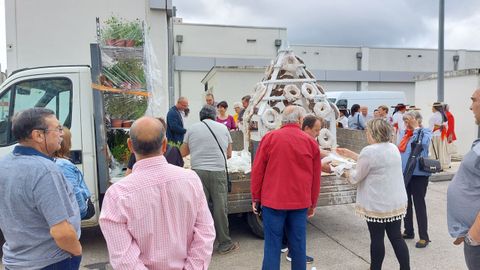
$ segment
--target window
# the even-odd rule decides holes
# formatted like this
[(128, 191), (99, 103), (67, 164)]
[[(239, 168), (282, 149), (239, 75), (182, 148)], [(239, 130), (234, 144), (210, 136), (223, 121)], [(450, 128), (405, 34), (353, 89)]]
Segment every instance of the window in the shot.
[(17, 142), (10, 134), (11, 120), (11, 116), (18, 112), (29, 108), (38, 107), (44, 107), (53, 110), (61, 124), (70, 128), (71, 124), (71, 114), (72, 82), (66, 78), (48, 78), (44, 79), (38, 79), (20, 82), (14, 85), (0, 95), (0, 145), (9, 145)]

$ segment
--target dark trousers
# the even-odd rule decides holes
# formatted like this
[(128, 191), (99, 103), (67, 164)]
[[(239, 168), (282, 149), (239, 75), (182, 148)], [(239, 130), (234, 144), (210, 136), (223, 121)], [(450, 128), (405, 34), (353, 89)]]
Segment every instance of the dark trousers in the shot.
[(469, 270), (473, 270), (480, 269), (480, 246), (470, 246), (464, 243), (464, 252), (466, 264)]
[(79, 269), (82, 256), (74, 256), (72, 257), (71, 257), (56, 263), (48, 266), (42, 269), (43, 270), (77, 270)]
[(294, 270), (306, 270), (306, 235), (307, 213), (307, 209), (291, 210), (277, 210), (263, 206), (262, 208), (264, 232), (264, 256), (262, 270), (280, 270), (280, 252), (284, 230), (285, 229), (289, 243), (289, 247), (290, 257), (292, 258), (291, 269)]
[(370, 269), (373, 270), (381, 269), (385, 254), (384, 236), (386, 231), (388, 237), (396, 255), (398, 261), (400, 265), (401, 270), (410, 270), (409, 259), (409, 253), (408, 248), (401, 234), (401, 220), (397, 220), (397, 221), (381, 223), (377, 222), (367, 222), (368, 227), (370, 234), (371, 242), (370, 247), (371, 265)]
[(429, 237), (427, 232), (428, 228), (427, 213), (425, 199), (428, 183), (428, 176), (417, 176), (413, 175), (406, 189), (408, 198), (408, 204), (407, 211), (406, 215), (404, 219), (404, 223), (405, 233), (409, 235), (414, 235), (413, 221), (412, 200), (413, 198), (413, 204), (415, 208), (415, 212), (418, 226), (419, 235), (420, 239), (424, 240), (429, 241)]

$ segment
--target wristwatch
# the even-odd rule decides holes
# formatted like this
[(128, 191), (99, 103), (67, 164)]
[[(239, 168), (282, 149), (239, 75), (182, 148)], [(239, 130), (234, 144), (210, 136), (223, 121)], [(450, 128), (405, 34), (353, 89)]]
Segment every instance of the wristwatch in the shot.
[(468, 233), (465, 236), (464, 241), (467, 245), (472, 246), (479, 246), (480, 244), (480, 242), (475, 241)]

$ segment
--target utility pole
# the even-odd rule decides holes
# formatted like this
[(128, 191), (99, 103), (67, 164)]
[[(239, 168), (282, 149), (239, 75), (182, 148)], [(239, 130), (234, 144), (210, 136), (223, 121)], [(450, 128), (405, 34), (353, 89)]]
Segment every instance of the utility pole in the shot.
[(437, 101), (442, 102), (444, 101), (444, 10), (445, 0), (439, 0), (439, 31), (438, 38), (439, 36), (438, 43), (438, 59), (437, 80)]

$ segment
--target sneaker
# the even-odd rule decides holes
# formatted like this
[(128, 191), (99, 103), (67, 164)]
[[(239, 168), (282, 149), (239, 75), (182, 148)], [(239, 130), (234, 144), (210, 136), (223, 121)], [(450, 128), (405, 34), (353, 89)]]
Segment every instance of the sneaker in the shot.
[(220, 250), (219, 248), (218, 252), (220, 255), (224, 255), (232, 252), (238, 249), (239, 249), (239, 244), (238, 242), (234, 242), (233, 244), (232, 242), (232, 245), (225, 249)]
[[(307, 255), (306, 258), (306, 263), (309, 264), (313, 263), (314, 260), (313, 257), (311, 257)], [(292, 261), (291, 257), (289, 256), (289, 252), (286, 256), (286, 260), (290, 262)]]
[(284, 253), (288, 251), (288, 246), (284, 245), (282, 245), (281, 249), (281, 253)]
[(402, 238), (405, 239), (414, 239), (414, 234), (412, 234), (402, 233)]
[(415, 246), (417, 248), (424, 248), (428, 245), (430, 241), (428, 240), (424, 240), (422, 239), (418, 241)]

